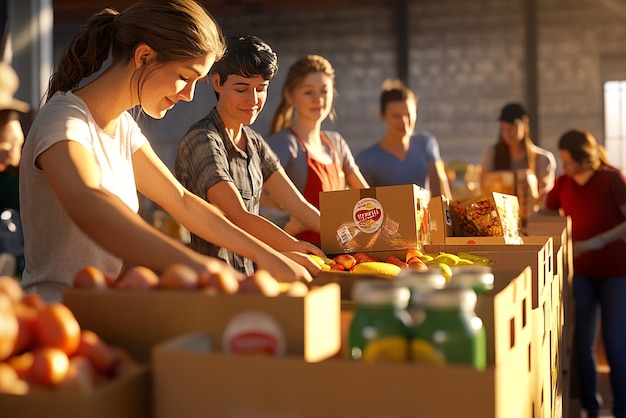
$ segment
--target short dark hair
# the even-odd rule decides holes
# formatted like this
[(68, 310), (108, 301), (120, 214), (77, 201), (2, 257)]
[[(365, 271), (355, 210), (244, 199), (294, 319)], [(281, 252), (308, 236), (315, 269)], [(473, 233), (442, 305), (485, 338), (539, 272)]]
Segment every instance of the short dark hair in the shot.
[(245, 77), (253, 77), (258, 75), (262, 76), (264, 80), (270, 80), (274, 77), (278, 70), (278, 61), (276, 53), (272, 50), (270, 46), (258, 37), (251, 35), (233, 36), (227, 38), (226, 43), (226, 53), (214, 64), (212, 72), (220, 76), (220, 84), (223, 85), (229, 75), (235, 74)]

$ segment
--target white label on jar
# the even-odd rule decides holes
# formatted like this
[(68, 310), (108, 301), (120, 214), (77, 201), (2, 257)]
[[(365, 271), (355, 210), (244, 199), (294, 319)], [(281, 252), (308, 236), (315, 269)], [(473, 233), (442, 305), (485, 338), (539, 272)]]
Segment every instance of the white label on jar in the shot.
[(267, 313), (260, 311), (244, 311), (234, 316), (227, 324), (223, 334), (222, 343), (224, 352), (235, 354), (261, 354), (273, 356), (279, 356), (285, 354), (285, 338), (284, 333), (277, 321)]

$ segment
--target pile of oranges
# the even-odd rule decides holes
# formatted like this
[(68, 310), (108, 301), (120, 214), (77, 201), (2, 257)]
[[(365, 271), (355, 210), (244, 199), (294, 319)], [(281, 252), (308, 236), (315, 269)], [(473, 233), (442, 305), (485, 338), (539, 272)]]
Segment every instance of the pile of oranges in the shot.
[(24, 294), (18, 282), (10, 276), (0, 276), (0, 393), (24, 394), (35, 388), (88, 391), (108, 381), (119, 377), (136, 369), (139, 365), (124, 351), (116, 347), (110, 346), (92, 331), (82, 329), (70, 309), (62, 303), (46, 303), (36, 294)]

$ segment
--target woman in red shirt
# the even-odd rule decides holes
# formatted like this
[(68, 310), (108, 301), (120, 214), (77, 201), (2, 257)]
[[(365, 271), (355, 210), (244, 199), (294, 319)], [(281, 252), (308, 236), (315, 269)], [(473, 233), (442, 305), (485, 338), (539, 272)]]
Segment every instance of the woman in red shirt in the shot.
[(577, 353), (577, 365), (579, 370), (581, 406), (587, 411), (588, 417), (597, 417), (601, 402), (597, 389), (596, 363), (594, 358), (597, 317), (598, 310), (601, 316), (602, 331), (607, 358), (611, 371), (610, 377), (614, 400), (613, 412), (616, 418), (626, 418), (626, 329), (622, 324), (626, 317), (626, 265), (623, 261), (626, 251), (626, 179), (620, 171), (608, 164), (604, 150), (590, 133), (582, 130), (571, 130), (561, 136), (558, 147), (564, 174), (558, 177), (553, 188), (547, 195), (546, 208), (571, 216), (574, 253), (573, 295), (575, 300), (574, 349)]

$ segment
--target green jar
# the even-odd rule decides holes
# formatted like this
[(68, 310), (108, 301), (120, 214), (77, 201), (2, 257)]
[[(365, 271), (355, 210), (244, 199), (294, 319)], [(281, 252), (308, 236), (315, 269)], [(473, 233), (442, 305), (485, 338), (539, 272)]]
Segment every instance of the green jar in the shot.
[(465, 364), (470, 365), (479, 370), (483, 370), (486, 366), (486, 336), (482, 321), (475, 315), (474, 311), (477, 299), (476, 293), (470, 288), (446, 288), (413, 294), (411, 302), (411, 315), (415, 320), (410, 333), (410, 359), (415, 362), (433, 364)]
[(463, 265), (459, 266), (451, 267), (452, 275), (448, 287), (455, 287), (470, 288), (479, 294), (492, 290), (494, 285), (494, 275), (490, 266), (485, 266)]
[(410, 323), (410, 318), (406, 309), (410, 295), (409, 291), (406, 287), (398, 286), (391, 281), (381, 280), (365, 280), (357, 280), (353, 285), (352, 298), (355, 304), (355, 312), (349, 328), (348, 339), (348, 355), (350, 359), (367, 362), (379, 362), (383, 361), (404, 362), (408, 361), (408, 339)]

